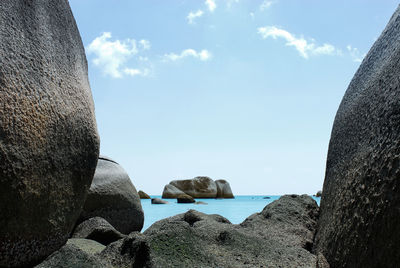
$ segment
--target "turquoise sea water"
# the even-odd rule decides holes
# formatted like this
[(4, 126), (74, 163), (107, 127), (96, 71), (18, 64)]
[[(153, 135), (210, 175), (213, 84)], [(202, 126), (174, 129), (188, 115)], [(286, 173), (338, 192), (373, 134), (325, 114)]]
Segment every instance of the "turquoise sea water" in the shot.
[[(267, 196), (270, 199), (264, 199), (265, 196), (251, 196), (247, 195), (245, 196), (237, 196), (233, 199), (195, 199), (198, 201), (206, 202), (208, 205), (194, 204), (178, 204), (175, 199), (164, 199), (170, 203), (163, 205), (152, 205), (150, 199), (142, 199), (141, 201), (145, 216), (144, 226), (142, 230), (143, 232), (155, 222), (168, 217), (185, 212), (192, 209), (208, 214), (219, 214), (230, 220), (232, 223), (236, 224), (240, 223), (249, 216), (254, 213), (260, 212), (266, 205), (278, 199), (281, 196)], [(319, 205), (320, 198), (313, 197)], [(153, 198), (161, 198), (161, 196), (150, 196)]]

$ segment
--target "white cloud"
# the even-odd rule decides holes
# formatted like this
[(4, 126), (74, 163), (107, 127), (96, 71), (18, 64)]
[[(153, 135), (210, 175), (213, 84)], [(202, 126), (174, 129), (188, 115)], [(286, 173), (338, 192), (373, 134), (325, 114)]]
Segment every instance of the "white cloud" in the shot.
[(350, 54), (350, 55), (354, 62), (358, 62), (361, 63), (363, 59), (366, 55), (367, 54), (361, 54), (358, 48), (352, 47), (351, 45), (347, 45), (347, 49)]
[(151, 48), (151, 45), (149, 41), (147, 40), (142, 39), (142, 40), (139, 41), (140, 44), (144, 50), (147, 50)]
[(258, 32), (264, 40), (270, 37), (274, 39), (281, 38), (286, 40), (286, 46), (292, 46), (299, 52), (302, 57), (308, 59), (310, 55), (337, 55), (341, 54), (341, 51), (336, 49), (333, 45), (327, 43), (322, 45), (323, 46), (318, 46), (313, 39), (308, 41), (302, 37), (300, 38), (295, 37), (294, 35), (285, 30), (278, 28), (274, 26), (267, 26), (258, 28)]
[(215, 0), (206, 0), (205, 3), (210, 12), (214, 12), (214, 10), (215, 10), (217, 6), (216, 5)]
[(202, 10), (198, 10), (195, 12), (190, 12), (187, 17), (187, 19), (189, 24), (193, 24), (195, 19), (201, 17), (203, 15), (203, 11)]
[(204, 50), (204, 49), (198, 52), (196, 50), (192, 49), (185, 49), (179, 54), (171, 53), (163, 55), (165, 60), (174, 61), (180, 60), (186, 57), (192, 57), (198, 59), (202, 61), (206, 61), (211, 59), (212, 55), (208, 50)]
[(255, 14), (252, 12), (249, 13), (249, 14), (252, 19), (254, 20), (255, 18)]
[(145, 69), (141, 70), (139, 69), (125, 68), (124, 71), (125, 74), (131, 76), (148, 76), (150, 72), (150, 70), (149, 69)]
[(264, 0), (260, 6), (259, 9), (260, 7), (260, 11), (263, 11), (271, 7), (275, 2), (276, 1)]
[[(122, 41), (118, 40), (112, 41), (110, 40), (112, 36), (110, 32), (104, 32), (102, 35), (94, 39), (86, 48), (88, 55), (92, 54), (94, 55), (93, 64), (101, 69), (105, 75), (108, 75), (114, 78), (121, 78), (124, 74), (133, 76), (138, 75), (147, 75), (145, 71), (136, 72), (129, 68), (125, 67), (127, 61), (137, 54), (139, 53), (135, 39), (127, 39)], [(150, 44), (147, 40), (142, 40), (138, 42), (143, 46), (143, 49), (148, 49)], [(146, 44), (146, 47), (142, 44)]]

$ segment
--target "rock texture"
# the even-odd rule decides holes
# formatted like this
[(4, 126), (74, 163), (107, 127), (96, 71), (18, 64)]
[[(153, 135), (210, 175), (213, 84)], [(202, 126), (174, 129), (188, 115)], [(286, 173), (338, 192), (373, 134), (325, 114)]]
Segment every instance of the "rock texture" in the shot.
[(104, 219), (100, 217), (95, 217), (85, 221), (78, 225), (75, 229), (73, 235), (72, 233), (72, 238), (79, 238), (90, 239), (98, 242), (104, 245), (107, 245), (118, 240), (123, 238), (125, 236), (119, 232), (111, 225)]
[(168, 202), (164, 200), (158, 198), (154, 198), (152, 199), (151, 200), (151, 204), (168, 204)]
[(217, 188), (217, 194), (216, 198), (234, 198), (230, 185), (226, 180), (217, 180), (215, 181)]
[(140, 199), (151, 199), (151, 197), (146, 193), (140, 190), (138, 192)]
[(397, 9), (383, 32), (366, 56), (351, 82), (337, 112), (330, 140), (326, 171), (321, 203), (321, 214), (316, 242), (316, 250), (323, 253), (332, 267), (398, 267), (400, 260), (400, 200), (400, 54), (400, 9)]
[(143, 228), (144, 216), (140, 199), (138, 194), (128, 175), (125, 171), (119, 164), (107, 157), (101, 156), (99, 159), (96, 170), (81, 217), (81, 221), (94, 217), (102, 217), (120, 232), (124, 234), (128, 234), (133, 231), (139, 231)]
[(170, 182), (170, 185), (174, 186), (178, 189), (194, 198), (215, 198), (217, 194), (217, 188), (216, 184), (213, 180), (208, 177), (195, 177), (194, 179), (186, 180), (175, 180)]
[(239, 225), (232, 224), (222, 216), (216, 215), (207, 215), (193, 210), (156, 222), (142, 234), (132, 233), (127, 237), (111, 244), (98, 255), (105, 262), (116, 267), (237, 267), (327, 267), (316, 265), (324, 263), (321, 259), (311, 253), (313, 235), (316, 228), (316, 220), (318, 216), (318, 207), (315, 201), (309, 196), (299, 196), (293, 195), (284, 197), (270, 204), (260, 213), (254, 214)]
[(162, 198), (168, 199), (172, 199), (176, 198), (180, 195), (185, 193), (176, 187), (170, 184), (169, 184), (165, 186), (162, 194)]
[(61, 249), (51, 254), (44, 262), (34, 267), (39, 268), (97, 268), (101, 267), (106, 268), (111, 268), (108, 263), (103, 261), (95, 255), (104, 250), (105, 246), (102, 245), (92, 240), (82, 239), (70, 239)]
[(38, 0), (36, 1), (15, 0), (0, 2), (0, 172), (0, 266), (21, 266), (35, 264), (63, 245), (66, 241), (79, 215), (94, 173), (98, 156), (99, 144), (92, 97), (87, 74), (87, 63), (82, 42), (67, 0), (51, 1)]

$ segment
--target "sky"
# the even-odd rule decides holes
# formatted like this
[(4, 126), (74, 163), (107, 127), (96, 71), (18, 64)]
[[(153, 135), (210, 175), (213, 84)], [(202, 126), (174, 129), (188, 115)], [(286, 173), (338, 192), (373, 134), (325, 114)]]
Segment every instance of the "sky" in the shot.
[(337, 109), (346, 89), (363, 58), (382, 31), (398, 5), (396, 0), (342, 0), (332, 1), (310, 0), (185, 0), (118, 0), (69, 0), (84, 44), (88, 62), (90, 83), (95, 104), (96, 116), (101, 143), (101, 153), (117, 161), (128, 173), (136, 188), (153, 195), (161, 195), (165, 185), (176, 179), (189, 179), (200, 176), (229, 180), (234, 195), (249, 195), (313, 194), (322, 189), (330, 134)]

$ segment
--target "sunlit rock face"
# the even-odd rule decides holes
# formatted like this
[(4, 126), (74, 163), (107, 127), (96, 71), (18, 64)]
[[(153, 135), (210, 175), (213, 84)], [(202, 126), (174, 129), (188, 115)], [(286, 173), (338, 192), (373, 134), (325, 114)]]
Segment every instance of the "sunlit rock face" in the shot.
[(321, 213), (316, 241), (316, 250), (323, 253), (332, 267), (397, 267), (400, 260), (400, 252), (398, 248), (400, 242), (400, 115), (400, 10), (397, 9), (384, 31), (368, 53), (351, 82), (345, 94), (336, 116), (331, 136), (327, 161), (326, 173), (321, 202)]
[(87, 63), (81, 39), (67, 0), (50, 1), (5, 0), (0, 2), (0, 213), (0, 266), (18, 267), (35, 263), (59, 248), (64, 244), (80, 213), (95, 170), (99, 149), (99, 140), (95, 118), (93, 101), (87, 75)]

